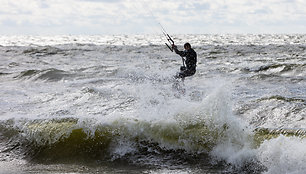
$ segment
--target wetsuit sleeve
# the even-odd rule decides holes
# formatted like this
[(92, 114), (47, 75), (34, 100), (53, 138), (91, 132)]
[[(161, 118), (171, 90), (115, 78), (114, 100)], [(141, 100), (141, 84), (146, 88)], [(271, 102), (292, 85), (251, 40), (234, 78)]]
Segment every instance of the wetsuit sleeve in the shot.
[(188, 54), (187, 53), (186, 51), (179, 51), (175, 46), (174, 49), (175, 53), (183, 57), (184, 57)]

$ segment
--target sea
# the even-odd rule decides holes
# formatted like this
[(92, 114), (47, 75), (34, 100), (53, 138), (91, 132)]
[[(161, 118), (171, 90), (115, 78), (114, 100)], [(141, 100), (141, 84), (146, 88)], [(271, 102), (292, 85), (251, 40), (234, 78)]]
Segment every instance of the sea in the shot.
[(277, 174), (284, 173), (299, 174), (306, 173), (306, 34), (181, 34), (172, 36), (179, 50), (183, 50), (184, 43), (189, 42), (198, 55), (197, 70), (196, 74), (182, 81), (174, 78), (182, 65), (182, 58), (168, 49), (164, 43), (168, 41), (161, 35), (60, 35), (56, 36), (0, 35), (0, 174), (50, 174), (137, 173), (197, 173), (201, 174), (224, 173), (258, 173)]

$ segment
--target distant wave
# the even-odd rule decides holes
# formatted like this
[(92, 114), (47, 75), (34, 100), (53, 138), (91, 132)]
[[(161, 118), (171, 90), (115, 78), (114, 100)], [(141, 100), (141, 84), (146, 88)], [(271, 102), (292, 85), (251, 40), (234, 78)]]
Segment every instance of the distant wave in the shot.
[(47, 46), (45, 47), (31, 47), (27, 49), (26, 49), (21, 53), (26, 54), (35, 54), (36, 56), (40, 55), (41, 56), (45, 56), (59, 54), (64, 52), (60, 49), (55, 47)]
[(290, 71), (296, 70), (298, 71), (302, 71), (306, 66), (306, 64), (272, 64), (268, 65), (260, 66), (260, 67), (256, 69), (251, 69), (247, 68), (244, 70), (251, 72), (262, 72), (264, 71), (275, 70), (276, 73), (284, 73)]
[(51, 69), (39, 70), (28, 70), (20, 72), (21, 73), (13, 78), (18, 79), (28, 79), (39, 80), (54, 81), (58, 81), (66, 78), (71, 77), (74, 75), (65, 71), (56, 69), (54, 68), (49, 68)]
[(306, 106), (306, 100), (301, 98), (296, 98), (286, 97), (279, 95), (273, 95), (275, 96), (266, 97), (259, 99), (258, 100), (258, 101), (271, 100), (275, 100), (289, 102), (297, 102), (304, 103)]

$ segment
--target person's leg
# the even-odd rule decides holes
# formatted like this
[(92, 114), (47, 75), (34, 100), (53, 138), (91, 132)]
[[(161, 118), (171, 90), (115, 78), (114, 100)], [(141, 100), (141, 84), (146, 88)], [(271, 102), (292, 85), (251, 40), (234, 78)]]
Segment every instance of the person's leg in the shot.
[(185, 70), (183, 71), (182, 71), (176, 74), (175, 78), (177, 79), (181, 78), (183, 82), (185, 78), (186, 77), (191, 76), (195, 74), (196, 71)]
[(181, 78), (183, 78), (194, 75), (195, 73), (195, 71), (186, 70), (186, 71), (181, 72), (179, 73)]
[(176, 79), (185, 78), (186, 76), (185, 72), (180, 72), (176, 74), (175, 77)]

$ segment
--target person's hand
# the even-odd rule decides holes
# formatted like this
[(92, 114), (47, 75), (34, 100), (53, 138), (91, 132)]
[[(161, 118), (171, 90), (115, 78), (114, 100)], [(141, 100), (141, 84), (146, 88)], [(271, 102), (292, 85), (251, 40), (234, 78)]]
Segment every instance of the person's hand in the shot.
[(184, 71), (188, 69), (184, 66), (181, 66), (180, 69), (180, 71)]
[(177, 48), (177, 46), (173, 44), (172, 43), (172, 48), (175, 49)]

